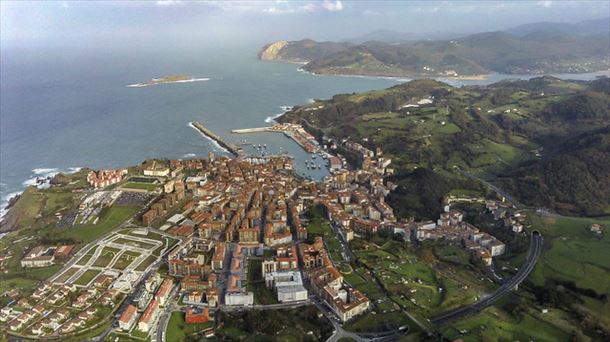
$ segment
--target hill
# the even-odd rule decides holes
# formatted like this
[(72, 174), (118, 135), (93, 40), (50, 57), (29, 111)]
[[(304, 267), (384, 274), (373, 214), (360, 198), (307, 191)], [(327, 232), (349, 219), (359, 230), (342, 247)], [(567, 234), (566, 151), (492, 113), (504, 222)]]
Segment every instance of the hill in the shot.
[(470, 77), (490, 73), (523, 74), (578, 73), (608, 70), (610, 53), (609, 40), (608, 19), (573, 24), (561, 23), (537, 23), (519, 26), (506, 32), (491, 32), (479, 33), (449, 40), (408, 40), (414, 36), (389, 31), (375, 32), (367, 36), (375, 40), (357, 44), (345, 43), (317, 42), (308, 39), (294, 42), (280, 41), (264, 46), (259, 54), (260, 59), (269, 60), (307, 63), (302, 69), (319, 74), (340, 74), (417, 77)]
[[(422, 79), (385, 89), (361, 93), (335, 95), (330, 100), (318, 100), (312, 104), (295, 108), (279, 118), (280, 122), (304, 123), (314, 133), (336, 139), (348, 138), (371, 148), (380, 147), (392, 157), (397, 176), (392, 180), (400, 186), (392, 197), (401, 208), (399, 214), (424, 218), (435, 218), (435, 210), (429, 210), (431, 201), (439, 201), (444, 188), (459, 186), (470, 189), (476, 186), (464, 182), (453, 171), (455, 165), (481, 177), (505, 186), (521, 200), (529, 205), (551, 207), (565, 214), (595, 215), (608, 212), (610, 200), (610, 185), (601, 179), (607, 176), (607, 159), (600, 155), (607, 150), (609, 109), (606, 78), (588, 82), (566, 81), (551, 77), (540, 77), (525, 81), (505, 81), (487, 86), (475, 86), (456, 88), (434, 80)], [(528, 180), (537, 184), (525, 188)], [(430, 172), (416, 171), (423, 168)]]
[(333, 54), (344, 50), (352, 45), (348, 43), (322, 42), (318, 42), (308, 39), (290, 42), (283, 40), (265, 45), (258, 54), (259, 59), (271, 61), (279, 61), (297, 63), (305, 63), (316, 59), (325, 58)]
[(507, 30), (507, 32), (520, 36), (524, 36), (535, 32), (560, 33), (585, 36), (586, 35), (603, 35), (608, 33), (608, 29), (610, 26), (610, 18), (601, 18), (603, 19), (589, 20), (577, 23), (551, 22), (540, 22), (520, 25)]

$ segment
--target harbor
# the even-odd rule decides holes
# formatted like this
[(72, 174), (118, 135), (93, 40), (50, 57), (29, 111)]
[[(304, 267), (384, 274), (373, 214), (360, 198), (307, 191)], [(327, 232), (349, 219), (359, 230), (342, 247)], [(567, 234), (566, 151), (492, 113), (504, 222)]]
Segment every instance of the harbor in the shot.
[(318, 143), (314, 136), (308, 133), (301, 125), (289, 123), (279, 124), (279, 123), (272, 126), (253, 128), (237, 129), (230, 131), (235, 134), (242, 134), (262, 132), (275, 132), (284, 133), (285, 135), (293, 140), (306, 151), (309, 153), (315, 153), (320, 150)]

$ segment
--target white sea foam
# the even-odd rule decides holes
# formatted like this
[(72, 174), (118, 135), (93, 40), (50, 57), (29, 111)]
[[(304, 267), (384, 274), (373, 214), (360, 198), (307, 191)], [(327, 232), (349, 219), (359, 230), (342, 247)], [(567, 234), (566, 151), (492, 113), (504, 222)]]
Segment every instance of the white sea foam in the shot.
[(280, 113), (270, 116), (269, 116), (263, 121), (266, 123), (271, 124), (275, 124), (276, 122), (276, 120), (275, 119), (283, 115), (285, 112), (281, 113)]
[(48, 174), (53, 172), (57, 172), (59, 170), (56, 168), (36, 168), (31, 171), (36, 175), (43, 175)]
[(191, 123), (190, 123), (187, 125), (197, 131), (200, 135), (204, 137), (209, 141), (218, 149), (225, 152), (230, 154), (230, 152), (219, 144), (218, 143), (217, 141), (211, 138), (205, 134), (203, 133), (198, 129)]
[(4, 217), (8, 211), (7, 207), (11, 199), (21, 194), (21, 192), (13, 192), (3, 196), (0, 200), (0, 220), (4, 218)]
[(194, 153), (187, 153), (183, 155), (183, 158), (192, 158), (196, 157), (196, 154)]
[(193, 78), (184, 80), (166, 81), (160, 82), (158, 82), (163, 80), (161, 79), (152, 79), (153, 82), (155, 81), (160, 83), (139, 83), (138, 83), (126, 85), (126, 87), (144, 87), (158, 85), (164, 84), (183, 83), (189, 83), (196, 82), (209, 81), (210, 79), (211, 78), (204, 77), (202, 78)]
[[(56, 175), (61, 172), (68, 173), (74, 173), (79, 171), (83, 168), (79, 167), (70, 167), (65, 170), (61, 170), (57, 168), (38, 168), (32, 169), (32, 174), (30, 178), (22, 182), (23, 189), (29, 186), (35, 186), (41, 189), (49, 188), (50, 184), (50, 180)], [(7, 194), (0, 199), (0, 219), (4, 217), (8, 211), (7, 207), (9, 203), (10, 199), (22, 193), (22, 191), (18, 191)]]

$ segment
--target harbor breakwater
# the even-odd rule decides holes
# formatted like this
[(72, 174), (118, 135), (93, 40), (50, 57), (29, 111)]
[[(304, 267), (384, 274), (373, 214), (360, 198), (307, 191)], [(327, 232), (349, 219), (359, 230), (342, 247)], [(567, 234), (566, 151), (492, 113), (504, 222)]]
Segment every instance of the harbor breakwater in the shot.
[(222, 138), (212, 131), (206, 127), (200, 122), (195, 121), (190, 124), (200, 132), (216, 142), (223, 148), (225, 149), (236, 157), (241, 158), (244, 154), (243, 150), (235, 145), (225, 142)]

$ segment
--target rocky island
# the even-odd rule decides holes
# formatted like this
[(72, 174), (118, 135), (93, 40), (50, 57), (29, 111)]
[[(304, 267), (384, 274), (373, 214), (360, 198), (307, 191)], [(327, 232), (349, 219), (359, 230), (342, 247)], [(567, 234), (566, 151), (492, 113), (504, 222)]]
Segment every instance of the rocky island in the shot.
[(180, 83), (186, 83), (202, 81), (208, 81), (210, 78), (196, 78), (184, 75), (177, 74), (175, 75), (170, 75), (160, 78), (154, 78), (148, 81), (144, 82), (131, 84), (127, 85), (127, 87), (143, 87), (157, 85), (161, 84)]

